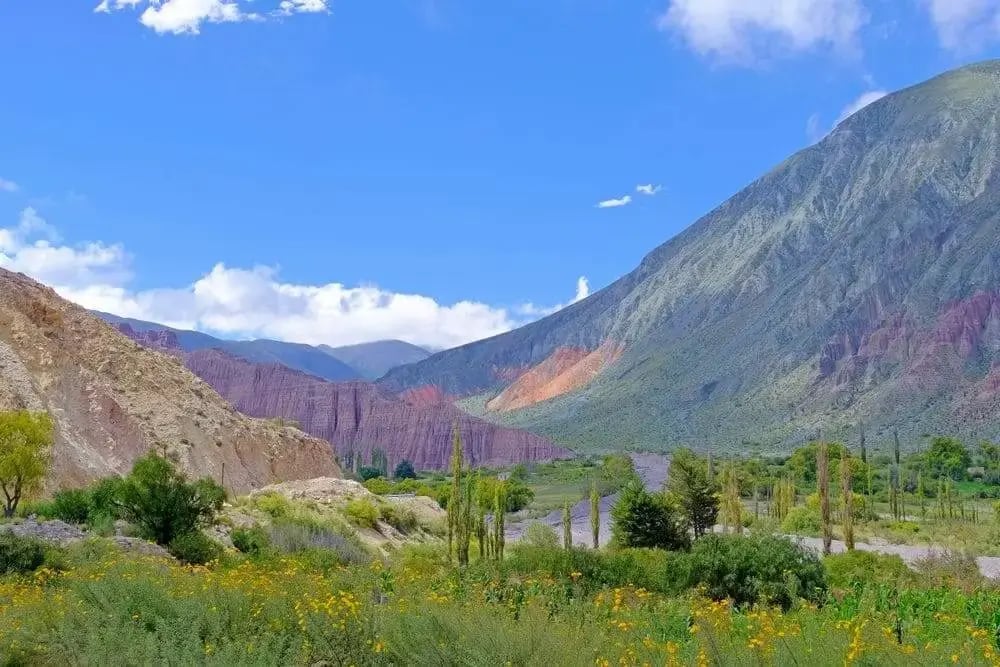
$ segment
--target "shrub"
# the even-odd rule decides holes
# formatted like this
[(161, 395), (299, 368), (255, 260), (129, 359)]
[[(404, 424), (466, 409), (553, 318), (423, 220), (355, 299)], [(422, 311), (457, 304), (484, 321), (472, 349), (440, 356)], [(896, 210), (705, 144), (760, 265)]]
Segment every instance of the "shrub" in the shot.
[(613, 523), (612, 530), (614, 543), (619, 547), (660, 548), (671, 550), (686, 549), (689, 545), (689, 538), (677, 509), (663, 494), (652, 494), (646, 491), (640, 482), (633, 481), (625, 486), (618, 501), (611, 511)]
[(222, 555), (222, 547), (200, 531), (195, 530), (178, 535), (171, 540), (168, 547), (171, 554), (184, 563), (196, 565), (201, 565), (217, 559)]
[(380, 515), (379, 509), (369, 500), (365, 498), (356, 498), (349, 501), (345, 508), (345, 512), (349, 519), (357, 525), (366, 528), (375, 528)]
[(818, 510), (803, 506), (791, 508), (780, 526), (783, 532), (791, 534), (813, 534), (821, 531), (821, 522)]
[(301, 554), (317, 550), (324, 550), (335, 555), (340, 564), (352, 564), (369, 562), (370, 558), (366, 551), (343, 535), (327, 527), (313, 524), (307, 525), (300, 523), (283, 520), (274, 523), (267, 528), (267, 535), (272, 545), (282, 552)]
[(267, 533), (257, 525), (251, 528), (239, 528), (234, 530), (230, 533), (230, 537), (236, 549), (245, 554), (256, 556), (266, 552), (270, 545), (270, 540)]
[(53, 516), (65, 522), (75, 524), (84, 524), (88, 522), (91, 510), (91, 497), (89, 492), (83, 489), (71, 489), (58, 492), (53, 496), (52, 507)]
[(506, 512), (516, 512), (528, 506), (534, 499), (534, 491), (516, 478), (512, 478), (502, 481), (494, 477), (482, 477), (477, 481), (476, 492), (476, 501), (481, 508), (488, 511), (492, 511), (498, 487), (503, 484), (505, 489), (506, 505)]
[(834, 588), (847, 588), (870, 584), (896, 586), (913, 582), (914, 574), (898, 555), (886, 555), (865, 551), (855, 550), (843, 553), (827, 556), (823, 561), (829, 585)]
[(367, 481), (374, 478), (384, 476), (381, 468), (370, 466), (360, 466), (358, 470), (358, 475), (362, 481)]
[(416, 514), (411, 509), (390, 504), (382, 504), (379, 509), (381, 519), (398, 530), (403, 533), (409, 533), (415, 530), (419, 524)]
[(956, 589), (967, 591), (974, 591), (981, 587), (985, 579), (980, 570), (976, 560), (972, 555), (955, 552), (940, 553), (916, 561), (914, 565), (920, 581), (930, 587)]
[(392, 491), (392, 484), (387, 480), (381, 477), (377, 477), (365, 481), (363, 484), (366, 489), (372, 493), (378, 495), (386, 495)]
[(42, 565), (45, 559), (45, 548), (38, 540), (16, 536), (8, 531), (0, 532), (0, 574), (10, 574), (15, 573), (19, 574), (32, 572)]
[(826, 589), (825, 571), (817, 556), (784, 538), (765, 536), (744, 537), (712, 534), (698, 540), (692, 550), (689, 586), (705, 586), (706, 594), (715, 599), (731, 599), (738, 605), (750, 605), (760, 603), (778, 605), (787, 610), (798, 596), (813, 601), (820, 601)]
[(121, 495), (126, 481), (119, 477), (110, 477), (97, 481), (90, 489), (90, 523), (93, 523), (97, 516), (109, 517), (112, 521), (124, 518), (124, 510), (121, 503)]
[(393, 477), (397, 480), (408, 479), (416, 479), (416, 473), (411, 462), (403, 459), (395, 468)]
[(254, 496), (253, 503), (257, 508), (273, 518), (280, 518), (288, 516), (291, 511), (291, 503), (286, 497), (274, 492), (270, 492)]
[(202, 479), (189, 484), (167, 459), (152, 453), (137, 460), (132, 470), (121, 489), (120, 495), (126, 518), (139, 527), (141, 536), (164, 545), (170, 545), (175, 537), (184, 535), (186, 540), (191, 540), (189, 533), (194, 533), (197, 527), (211, 521), (224, 502), (225, 492), (219, 485), (209, 479)]
[(558, 547), (558, 536), (554, 528), (548, 525), (537, 521), (528, 524), (521, 542), (533, 547), (546, 548), (554, 549)]

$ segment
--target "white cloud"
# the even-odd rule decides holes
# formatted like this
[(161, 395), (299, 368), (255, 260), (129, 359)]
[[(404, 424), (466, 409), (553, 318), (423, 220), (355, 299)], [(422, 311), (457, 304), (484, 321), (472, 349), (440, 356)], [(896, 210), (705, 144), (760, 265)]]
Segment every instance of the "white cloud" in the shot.
[(942, 46), (953, 51), (967, 51), (977, 49), (985, 44), (1000, 38), (1000, 0), (923, 0), (929, 12)]
[(159, 33), (198, 35), (204, 23), (233, 23), (264, 20), (266, 16), (287, 16), (299, 13), (328, 13), (330, 0), (281, 0), (269, 8), (263, 8), (252, 0), (102, 0), (93, 10), (98, 13), (110, 13), (123, 10), (140, 10), (139, 23)]
[(889, 92), (882, 90), (871, 90), (863, 93), (857, 98), (843, 108), (834, 122), (832, 127), (828, 129), (823, 127), (820, 115), (816, 113), (812, 114), (807, 121), (806, 128), (807, 137), (811, 143), (816, 143), (822, 139), (834, 129), (848, 118), (864, 108), (886, 96)]
[(859, 0), (670, 0), (668, 9), (659, 19), (659, 28), (677, 33), (698, 53), (732, 63), (753, 64), (757, 58), (772, 56), (783, 51), (799, 52), (827, 46), (849, 54), (857, 50), (857, 33), (868, 17)]
[[(65, 297), (89, 308), (185, 328), (200, 329), (230, 337), (264, 337), (315, 344), (341, 345), (395, 337), (434, 348), (447, 348), (502, 333), (556, 309), (535, 307), (508, 309), (468, 300), (445, 305), (425, 295), (391, 292), (372, 285), (352, 287), (337, 283), (312, 285), (283, 282), (275, 270), (267, 267), (233, 268), (220, 263), (188, 286), (178, 288), (131, 290), (131, 258), (122, 246), (95, 242), (75, 246), (59, 245), (53, 230), (31, 209), (25, 209), (17, 226), (0, 229), (0, 267), (26, 273), (49, 285)], [(586, 278), (579, 278), (574, 302), (590, 294)]]
[(283, 0), (279, 6), (278, 13), (285, 15), (290, 15), (294, 13), (324, 13), (329, 12), (328, 0)]
[(12, 181), (0, 178), (0, 192), (9, 192), (7, 193), (17, 192), (19, 188), (18, 184)]
[(635, 187), (637, 193), (649, 196), (653, 196), (660, 192), (661, 188), (662, 189), (660, 185), (646, 184), (640, 184)]
[(613, 208), (625, 206), (632, 202), (632, 198), (630, 195), (625, 195), (619, 198), (615, 198), (601, 201), (596, 204), (596, 207), (602, 209), (609, 208)]
[(525, 317), (534, 318), (543, 317), (552, 314), (584, 299), (590, 295), (589, 280), (584, 276), (580, 276), (577, 281), (577, 288), (573, 299), (567, 303), (557, 305), (549, 307), (540, 307), (530, 303), (523, 304), (516, 309), (517, 313)]

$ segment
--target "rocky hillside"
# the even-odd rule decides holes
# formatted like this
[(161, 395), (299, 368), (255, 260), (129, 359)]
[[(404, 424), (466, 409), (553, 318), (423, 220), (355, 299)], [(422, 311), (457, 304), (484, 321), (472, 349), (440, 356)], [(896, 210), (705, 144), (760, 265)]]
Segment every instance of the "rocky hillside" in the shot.
[(334, 383), (276, 364), (256, 364), (215, 349), (186, 352), (178, 348), (176, 338), (170, 331), (135, 332), (128, 324), (120, 324), (120, 331), (138, 342), (161, 349), (182, 359), (186, 366), (246, 415), (293, 420), (306, 432), (329, 441), (342, 458), (352, 452), (357, 460), (368, 462), (375, 447), (386, 452), (390, 468), (403, 459), (409, 460), (419, 470), (445, 470), (450, 463), (452, 424), (459, 423), (467, 458), (475, 465), (504, 465), (524, 461), (549, 460), (570, 455), (567, 451), (530, 432), (500, 426), (471, 416), (446, 403), (408, 401), (388, 393), (369, 382), (358, 381)]
[[(381, 385), (390, 391), (440, 398), (470, 397), (462, 404), (497, 421), (527, 427), (566, 445), (596, 448), (630, 446), (661, 448), (683, 442), (698, 446), (782, 449), (822, 430), (828, 434), (848, 439), (863, 419), (877, 441), (898, 427), (910, 446), (926, 433), (945, 432), (972, 438), (999, 436), (998, 387), (1000, 356), (1000, 60), (963, 68), (881, 99), (843, 122), (824, 140), (796, 154), (644, 258), (637, 269), (587, 299), (517, 331), (435, 355), (422, 362), (390, 371)], [(603, 350), (584, 370), (576, 367), (588, 353)]]
[(184, 368), (178, 359), (138, 345), (92, 314), (58, 297), (53, 291), (21, 275), (0, 269), (0, 409), (26, 409), (49, 412), (57, 423), (49, 488), (84, 483), (106, 475), (128, 472), (134, 459), (154, 448), (176, 459), (189, 474), (222, 480), (230, 490), (245, 491), (279, 481), (340, 474), (327, 443), (295, 430), (244, 416), (231, 407), (213, 389)]
[(356, 370), (362, 379), (376, 380), (393, 368), (420, 361), (430, 356), (430, 352), (418, 346), (399, 340), (383, 340), (354, 345), (335, 347), (320, 345), (320, 349)]

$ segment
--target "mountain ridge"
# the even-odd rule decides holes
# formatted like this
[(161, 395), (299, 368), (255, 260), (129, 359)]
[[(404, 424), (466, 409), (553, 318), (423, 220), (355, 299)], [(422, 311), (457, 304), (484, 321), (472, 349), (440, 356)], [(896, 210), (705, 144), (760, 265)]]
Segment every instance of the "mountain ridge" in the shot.
[[(972, 390), (983, 378), (966, 374), (967, 356), (976, 354), (987, 368), (999, 354), (993, 319), (965, 323), (984, 332), (975, 351), (938, 347), (946, 381), (914, 387), (912, 374), (920, 369), (910, 357), (933, 343), (934, 329), (950, 307), (1000, 291), (1000, 244), (998, 237), (1000, 138), (996, 108), (1000, 102), (1000, 60), (956, 70), (882, 98), (839, 124), (825, 139), (794, 154), (643, 258), (635, 270), (577, 304), (515, 331), (432, 356), (428, 360), (390, 371), (381, 383), (389, 390), (485, 397), (477, 412), (496, 421), (530, 428), (558, 442), (592, 448), (627, 446), (658, 448), (685, 442), (699, 446), (740, 447), (745, 440), (776, 449), (815, 435), (816, 429), (847, 438), (860, 420), (870, 421), (874, 437), (884, 437), (896, 427), (912, 440), (928, 429), (965, 429), (966, 434), (995, 432), (995, 422), (962, 424), (947, 394)], [(589, 381), (564, 393), (511, 412), (490, 412), (488, 402), (524, 373), (566, 349), (595, 350), (608, 343), (624, 347), (623, 354)], [(860, 341), (901, 321), (916, 349), (873, 357), (859, 357)]]

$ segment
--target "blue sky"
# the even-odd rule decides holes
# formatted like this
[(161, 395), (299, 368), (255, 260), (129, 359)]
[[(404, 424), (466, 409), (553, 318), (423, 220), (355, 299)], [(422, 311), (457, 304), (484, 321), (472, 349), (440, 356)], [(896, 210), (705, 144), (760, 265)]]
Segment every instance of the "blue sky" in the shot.
[(4, 96), (0, 111), (0, 265), (33, 274), (84, 305), (234, 336), (260, 336), (337, 344), (393, 336), (440, 348), (503, 331), (585, 295), (580, 276), (596, 290), (635, 267), (641, 257), (795, 151), (818, 139), (853, 105), (968, 62), (1000, 56), (1000, 0), (512, 0), (508, 2), (308, 0), (96, 0), (0, 0), (0, 51)]

